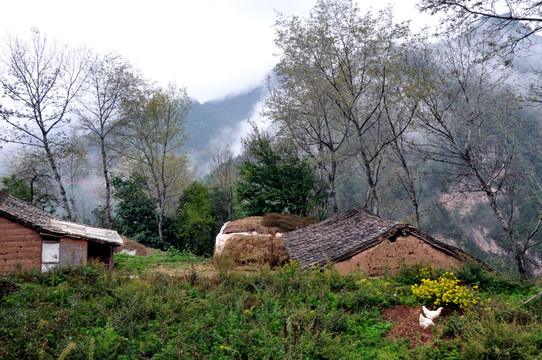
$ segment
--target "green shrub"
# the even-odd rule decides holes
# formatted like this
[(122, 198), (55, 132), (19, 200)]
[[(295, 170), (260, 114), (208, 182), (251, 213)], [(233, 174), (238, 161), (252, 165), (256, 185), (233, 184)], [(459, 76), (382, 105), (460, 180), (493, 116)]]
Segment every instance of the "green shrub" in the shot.
[(415, 348), (412, 355), (412, 359), (427, 360), (460, 360), (464, 359), (460, 351), (460, 347), (454, 343), (441, 341), (437, 341), (434, 347), (426, 346), (420, 346)]
[(524, 359), (542, 359), (542, 344), (539, 339), (539, 335), (542, 330), (542, 324), (533, 322), (527, 325), (523, 325), (501, 321), (491, 314), (487, 314), (479, 318), (470, 318), (460, 336), (460, 341), (462, 344), (462, 353), (465, 359), (482, 359), (480, 360), (511, 359), (519, 360)]
[(302, 227), (314, 224), (318, 222), (317, 218), (313, 216), (303, 217), (303, 216), (287, 214), (272, 213), (268, 213), (263, 216), (262, 225), (268, 227), (277, 227), (280, 232), (285, 232), (295, 230)]
[[(342, 275), (330, 268), (303, 270), (292, 262), (273, 271), (268, 267), (250, 275), (223, 271), (214, 279), (202, 275), (179, 277), (142, 272), (136, 277), (123, 270), (111, 274), (96, 264), (46, 273), (28, 272), (3, 276), (2, 280), (16, 285), (18, 290), (3, 298), (0, 308), (0, 358), (8, 352), (7, 358), (32, 358), (57, 359), (64, 352), (67, 359), (173, 359), (177, 358), (220, 359), (360, 359), (407, 359), (412, 358), (445, 359), (475, 358), (473, 349), (493, 346), (493, 350), (486, 349), (485, 359), (503, 353), (510, 358), (520, 351), (534, 357), (542, 344), (542, 329), (536, 317), (528, 317), (532, 307), (523, 308), (513, 296), (497, 296), (500, 301), (512, 300), (515, 306), (499, 305), (497, 311), (488, 311), (489, 316), (474, 318), (475, 312), (467, 313), (468, 317), (450, 316), (445, 321), (444, 336), (454, 336), (460, 338), (456, 344), (439, 340), (432, 348), (423, 347), (410, 351), (405, 341), (388, 341), (384, 338), (392, 325), (382, 318), (382, 309), (400, 304), (416, 304), (409, 287), (391, 276), (374, 279), (360, 278), (361, 274)], [(147, 268), (166, 264), (169, 258), (177, 259), (187, 255), (172, 251), (166, 254), (147, 257)], [(497, 334), (500, 327), (504, 327), (510, 340)], [(416, 276), (427, 276), (419, 267)], [(487, 331), (481, 337), (476, 331)], [(189, 261), (209, 261), (196, 258)]]
[(532, 284), (525, 282), (521, 282), (508, 279), (502, 274), (494, 272), (491, 273), (481, 268), (478, 264), (472, 263), (466, 263), (455, 272), (455, 274), (462, 283), (472, 286), (478, 286), (482, 290), (487, 292), (510, 295), (514, 294), (521, 295), (526, 295), (532, 287)]
[(414, 265), (408, 266), (403, 264), (398, 271), (395, 280), (399, 283), (405, 285), (413, 285), (420, 282), (423, 279), (436, 279), (436, 271), (432, 265), (425, 265), (420, 263)]

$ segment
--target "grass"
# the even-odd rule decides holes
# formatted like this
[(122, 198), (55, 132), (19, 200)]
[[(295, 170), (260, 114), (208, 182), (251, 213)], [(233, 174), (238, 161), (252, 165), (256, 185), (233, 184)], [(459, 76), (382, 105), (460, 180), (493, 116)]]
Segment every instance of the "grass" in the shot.
[[(494, 277), (478, 287), (480, 292), (495, 299), (494, 310), (487, 312), (474, 309), (450, 321), (446, 339), (439, 339), (433, 347), (409, 348), (408, 341), (388, 341), (385, 337), (392, 325), (380, 315), (384, 309), (402, 304), (418, 305), (404, 276), (389, 276), (377, 279), (368, 279), (361, 274), (343, 276), (332, 270), (300, 271), (294, 262), (274, 270), (263, 268), (256, 273), (242, 274), (223, 270), (212, 278), (196, 273), (186, 276), (176, 277), (153, 272), (159, 266), (167, 265), (191, 268), (193, 264), (207, 266), (210, 260), (183, 254), (170, 254), (144, 258), (116, 255), (117, 269), (114, 274), (106, 273), (98, 264), (46, 273), (28, 272), (0, 276), (0, 280), (16, 284), (18, 290), (0, 300), (0, 359), (193, 359), (483, 359), (538, 359), (542, 351), (542, 313), (540, 300), (524, 308), (515, 290), (503, 293), (495, 292), (495, 281), (505, 281)], [(531, 285), (524, 285), (524, 298), (540, 289)], [(506, 335), (500, 335), (497, 329), (506, 329)]]
[(194, 255), (189, 252), (180, 252), (174, 248), (169, 248), (171, 249), (164, 253), (157, 252), (156, 254), (147, 256), (136, 256), (124, 254), (115, 254), (115, 269), (122, 271), (130, 271), (138, 274), (149, 273), (161, 268), (184, 270), (191, 270), (196, 265), (212, 267), (210, 258), (199, 257)]

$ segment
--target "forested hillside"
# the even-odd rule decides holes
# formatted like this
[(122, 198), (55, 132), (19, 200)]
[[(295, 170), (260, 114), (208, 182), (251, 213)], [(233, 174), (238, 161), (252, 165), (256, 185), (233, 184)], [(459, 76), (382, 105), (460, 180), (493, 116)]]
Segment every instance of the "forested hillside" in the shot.
[(198, 165), (198, 172), (201, 176), (209, 171), (208, 165), (210, 164), (213, 155), (217, 154), (222, 148), (228, 145), (232, 146), (237, 145), (244, 134), (242, 132), (244, 123), (253, 116), (258, 115), (254, 113), (257, 105), (263, 98), (263, 85), (243, 93), (229, 96), (225, 98), (201, 103), (194, 99), (186, 119), (185, 128), (188, 135), (184, 148), (190, 155), (194, 163)]

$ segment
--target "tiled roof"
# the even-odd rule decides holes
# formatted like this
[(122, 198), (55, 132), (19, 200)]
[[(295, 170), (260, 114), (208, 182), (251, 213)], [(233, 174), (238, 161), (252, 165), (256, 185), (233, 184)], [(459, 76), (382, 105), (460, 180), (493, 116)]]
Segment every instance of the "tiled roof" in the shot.
[(325, 265), (328, 261), (333, 263), (342, 261), (378, 244), (385, 239), (392, 239), (399, 235), (410, 234), (438, 249), (461, 260), (473, 260), (480, 263), (480, 261), (472, 257), (456, 247), (443, 243), (420, 231), (407, 225), (383, 219), (370, 213), (363, 208), (358, 207), (328, 219), (319, 223), (283, 234), (284, 244), (291, 259), (297, 261), (301, 266), (320, 265)]
[(100, 242), (109, 243), (113, 245), (122, 245), (122, 239), (116, 231), (92, 227), (69, 221), (63, 221), (57, 216), (30, 204), (13, 196), (4, 190), (0, 190), (0, 215), (6, 218), (19, 223), (27, 227), (53, 235), (67, 236), (77, 238), (81, 238), (93, 241)]

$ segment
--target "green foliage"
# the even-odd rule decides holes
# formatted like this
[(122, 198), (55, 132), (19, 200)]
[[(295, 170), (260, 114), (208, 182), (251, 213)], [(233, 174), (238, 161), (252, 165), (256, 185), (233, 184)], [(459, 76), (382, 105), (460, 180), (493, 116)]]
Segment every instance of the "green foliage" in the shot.
[(235, 195), (230, 193), (229, 189), (224, 189), (217, 186), (211, 186), (209, 189), (209, 196), (211, 200), (211, 211), (212, 217), (215, 222), (213, 233), (217, 235), (224, 223), (236, 219), (237, 207), (233, 202), (235, 202)]
[(55, 212), (55, 205), (56, 199), (45, 191), (30, 185), (25, 180), (18, 178), (14, 173), (11, 176), (2, 178), (2, 182), (5, 191), (16, 197), (34, 205), (42, 209), (48, 210), (53, 213)]
[(116, 255), (117, 269), (114, 274), (105, 271), (99, 263), (57, 270), (46, 273), (27, 271), (12, 275), (2, 275), (1, 279), (17, 285), (17, 290), (0, 301), (0, 356), (10, 359), (29, 358), (56, 359), (63, 355), (70, 359), (174, 359), (178, 358), (219, 359), (504, 359), (538, 359), (542, 349), (542, 330), (540, 318), (527, 316), (529, 311), (507, 303), (500, 312), (487, 312), (481, 315), (471, 312), (461, 317), (453, 315), (445, 319), (445, 335), (458, 337), (458, 341), (437, 340), (432, 347), (408, 348), (408, 341), (388, 341), (385, 337), (392, 325), (382, 318), (381, 311), (394, 305), (411, 304), (412, 298), (394, 276), (371, 279), (363, 277), (359, 273), (343, 276), (333, 269), (326, 268), (304, 271), (294, 261), (272, 271), (268, 267), (252, 274), (221, 273), (215, 278), (200, 276), (173, 277), (139, 270), (182, 263), (203, 264), (209, 261), (172, 248), (168, 252), (147, 257)]
[(527, 324), (520, 324), (513, 322), (506, 322), (498, 319), (491, 313), (483, 315), (479, 318), (473, 317), (468, 319), (464, 329), (460, 336), (460, 341), (464, 344), (462, 345), (464, 359), (475, 359), (490, 360), (499, 359), (542, 359), (542, 343), (540, 334), (542, 334), (542, 326), (540, 322), (532, 320)]
[(143, 274), (154, 271), (158, 268), (175, 269), (190, 270), (190, 267), (197, 264), (208, 265), (210, 261), (209, 259), (197, 256), (188, 251), (180, 252), (177, 248), (172, 246), (167, 251), (162, 253), (158, 251), (154, 255), (144, 256), (135, 256), (124, 254), (115, 254), (115, 259), (116, 269), (123, 270)]
[(5, 190), (14, 196), (18, 198), (26, 201), (30, 203), (32, 199), (31, 196), (31, 191), (30, 187), (27, 183), (22, 180), (17, 178), (17, 176), (13, 174), (12, 176), (2, 178), (2, 183), (4, 186), (4, 190)]
[[(9, 353), (10, 358), (56, 358), (72, 343), (76, 344), (69, 354), (71, 359), (134, 359), (153, 358), (158, 359), (187, 358), (279, 359), (324, 358), (331, 359), (386, 358), (399, 354), (406, 358), (408, 349), (383, 340), (391, 324), (380, 321), (377, 310), (373, 306), (375, 300), (345, 309), (341, 304), (346, 304), (351, 293), (361, 297), (366, 290), (358, 285), (356, 277), (344, 277), (333, 270), (303, 272), (293, 263), (273, 272), (266, 270), (254, 275), (225, 274), (214, 280), (199, 276), (196, 281), (160, 275), (132, 278), (122, 271), (111, 275), (96, 267), (87, 272), (77, 269), (54, 273), (22, 273), (10, 279), (20, 285), (20, 290), (7, 297), (0, 308), (0, 349)], [(172, 252), (173, 259), (185, 255)], [(125, 257), (116, 255), (116, 260), (122, 262)]]
[(120, 234), (124, 235), (133, 240), (148, 246), (162, 248), (163, 246), (158, 236), (157, 231), (158, 226), (155, 208), (155, 202), (146, 194), (145, 190), (146, 184), (145, 179), (141, 174), (132, 173), (129, 178), (125, 180), (118, 176), (112, 179), (112, 184), (114, 188), (113, 196), (119, 201), (116, 207), (116, 219), (117, 230)]
[(311, 225), (316, 223), (319, 221), (313, 216), (303, 217), (296, 215), (292, 215), (272, 213), (266, 213), (262, 219), (262, 225), (268, 227), (277, 227), (281, 233), (282, 232), (292, 231), (302, 227)]
[(413, 285), (417, 283), (421, 282), (422, 279), (436, 279), (436, 271), (432, 265), (425, 265), (420, 263), (415, 265), (411, 266), (402, 265), (397, 273), (396, 280), (400, 283), (404, 285)]
[(499, 273), (493, 272), (491, 273), (482, 269), (481, 267), (474, 263), (466, 263), (455, 272), (457, 278), (461, 280), (464, 284), (472, 286), (477, 286), (479, 289), (489, 293), (511, 295), (515, 294), (524, 296), (528, 294), (532, 287), (528, 282), (520, 282), (511, 280)]
[(178, 249), (186, 249), (197, 255), (204, 256), (208, 256), (212, 255), (214, 247), (213, 228), (214, 224), (214, 220), (212, 216), (212, 207), (211, 200), (207, 186), (200, 182), (194, 182), (182, 193), (177, 211), (175, 221), (177, 231), (178, 245)]
[(440, 341), (436, 341), (436, 346), (432, 347), (425, 346), (415, 348), (413, 353), (411, 357), (412, 359), (427, 360), (463, 360), (460, 349), (458, 345), (453, 343)]
[(315, 171), (306, 158), (300, 158), (294, 150), (288, 147), (278, 145), (274, 148), (270, 137), (255, 130), (250, 139), (244, 143), (250, 159), (245, 161), (238, 167), (240, 180), (237, 184), (237, 195), (243, 209), (248, 216), (264, 215), (269, 212), (286, 213), (305, 216), (310, 214), (314, 208), (324, 196), (316, 177)]

